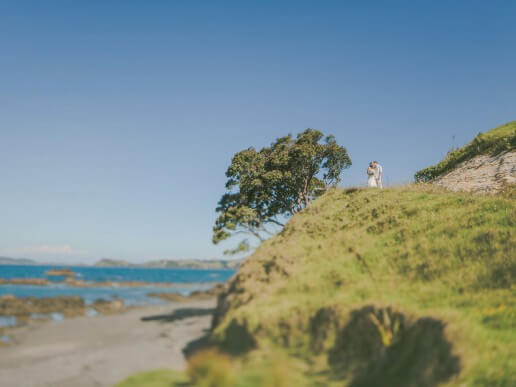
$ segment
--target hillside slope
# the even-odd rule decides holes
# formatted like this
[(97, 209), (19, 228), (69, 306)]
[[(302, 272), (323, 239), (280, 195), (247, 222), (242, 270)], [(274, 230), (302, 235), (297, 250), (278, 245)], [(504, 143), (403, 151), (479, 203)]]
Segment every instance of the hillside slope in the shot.
[(516, 183), (516, 121), (513, 121), (484, 133), (480, 134), (464, 147), (452, 151), (438, 164), (419, 171), (415, 175), (415, 180), (419, 182), (431, 182), (454, 191), (464, 191), (486, 193), (494, 193), (502, 190), (505, 186)]
[(514, 278), (516, 274), (515, 204), (513, 200), (496, 196), (485, 197), (443, 191), (434, 187), (408, 186), (383, 190), (332, 190), (316, 201), (312, 206), (293, 217), (282, 232), (264, 243), (240, 268), (220, 297), (213, 325), (212, 340), (224, 350), (237, 356), (244, 369), (256, 369), (253, 385), (268, 385), (259, 377), (272, 367), (278, 375), (290, 375), (280, 385), (417, 386), (454, 385), (510, 386), (516, 381), (516, 306)]

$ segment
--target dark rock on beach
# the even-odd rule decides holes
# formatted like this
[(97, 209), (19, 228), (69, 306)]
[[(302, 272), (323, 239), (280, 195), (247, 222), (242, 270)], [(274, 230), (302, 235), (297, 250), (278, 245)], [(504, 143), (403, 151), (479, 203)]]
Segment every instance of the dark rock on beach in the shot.
[(73, 317), (85, 315), (85, 304), (83, 299), (78, 296), (66, 296), (43, 298), (30, 297), (24, 298), (15, 297), (11, 295), (0, 297), (0, 316), (13, 316), (22, 321), (29, 321), (31, 314), (42, 314), (61, 313), (65, 317)]
[(124, 301), (120, 299), (116, 299), (111, 301), (102, 299), (98, 299), (91, 306), (94, 310), (103, 315), (107, 315), (118, 314), (125, 310)]
[(81, 296), (64, 296), (44, 298), (29, 297), (25, 298), (19, 298), (12, 295), (5, 295), (0, 297), (0, 317), (12, 317), (16, 318), (16, 326), (24, 325), (35, 322), (39, 323), (55, 319), (70, 318), (88, 315), (92, 309), (99, 314), (106, 315), (118, 314), (127, 310), (122, 299), (108, 300), (100, 299), (87, 306)]

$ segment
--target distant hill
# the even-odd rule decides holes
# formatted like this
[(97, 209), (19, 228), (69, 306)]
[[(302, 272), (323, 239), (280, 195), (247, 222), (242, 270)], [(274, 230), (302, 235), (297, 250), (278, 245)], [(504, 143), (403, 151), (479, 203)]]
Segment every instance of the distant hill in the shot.
[(17, 258), (3, 257), (4, 256), (0, 257), (0, 265), (36, 265), (39, 263), (31, 259), (25, 258)]
[[(101, 267), (142, 267), (165, 268), (178, 268), (201, 269), (237, 269), (242, 260), (202, 260), (198, 259), (184, 260), (160, 260), (145, 262), (141, 264), (135, 264), (122, 260), (103, 258), (92, 266)], [(0, 265), (53, 265), (55, 264), (46, 262), (47, 263), (38, 262), (32, 259), (26, 258), (13, 258), (0, 256)]]
[(126, 261), (113, 259), (103, 258), (101, 260), (97, 261), (94, 265), (94, 266), (105, 267), (125, 267), (136, 266)]
[(143, 266), (148, 267), (176, 268), (187, 268), (210, 269), (234, 269), (238, 267), (241, 261), (233, 260), (232, 261), (226, 260), (201, 260), (193, 259), (191, 260), (165, 260), (151, 261), (143, 264)]
[(238, 260), (202, 260), (198, 259), (184, 260), (163, 260), (151, 261), (140, 264), (135, 264), (122, 260), (103, 258), (95, 264), (95, 266), (104, 267), (143, 267), (166, 268), (180, 268), (203, 269), (234, 269), (238, 267), (241, 262)]

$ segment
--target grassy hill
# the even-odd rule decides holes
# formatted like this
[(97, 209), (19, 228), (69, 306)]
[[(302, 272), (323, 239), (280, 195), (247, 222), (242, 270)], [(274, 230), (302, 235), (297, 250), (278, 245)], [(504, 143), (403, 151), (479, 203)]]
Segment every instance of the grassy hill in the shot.
[[(220, 297), (211, 338), (216, 347), (233, 357), (230, 361), (225, 355), (205, 354), (193, 360), (188, 371), (193, 384), (182, 381), (178, 385), (246, 386), (476, 386), (510, 386), (516, 381), (516, 304), (514, 279), (516, 272), (515, 201), (501, 196), (482, 197), (463, 193), (452, 193), (425, 186), (406, 186), (382, 190), (352, 189), (330, 191), (308, 208), (292, 218), (281, 233), (265, 242), (240, 268), (228, 285), (228, 290)], [(167, 374), (161, 381), (173, 385), (172, 376)], [(142, 386), (161, 385), (141, 382)]]
[(511, 151), (516, 149), (516, 120), (503, 125), (484, 133), (481, 133), (465, 146), (452, 151), (438, 164), (419, 171), (415, 175), (415, 180), (419, 182), (428, 182), (454, 169), (457, 165), (474, 157), (480, 155), (495, 155), (507, 151)]

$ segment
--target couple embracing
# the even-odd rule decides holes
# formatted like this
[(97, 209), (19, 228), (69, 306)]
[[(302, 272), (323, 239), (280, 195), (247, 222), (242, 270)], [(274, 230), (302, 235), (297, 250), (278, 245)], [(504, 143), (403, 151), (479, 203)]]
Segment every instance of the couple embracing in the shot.
[(381, 189), (383, 188), (382, 183), (382, 177), (383, 171), (382, 166), (377, 162), (379, 161), (374, 161), (369, 164), (369, 168), (367, 169), (368, 181), (368, 187), (377, 187)]

